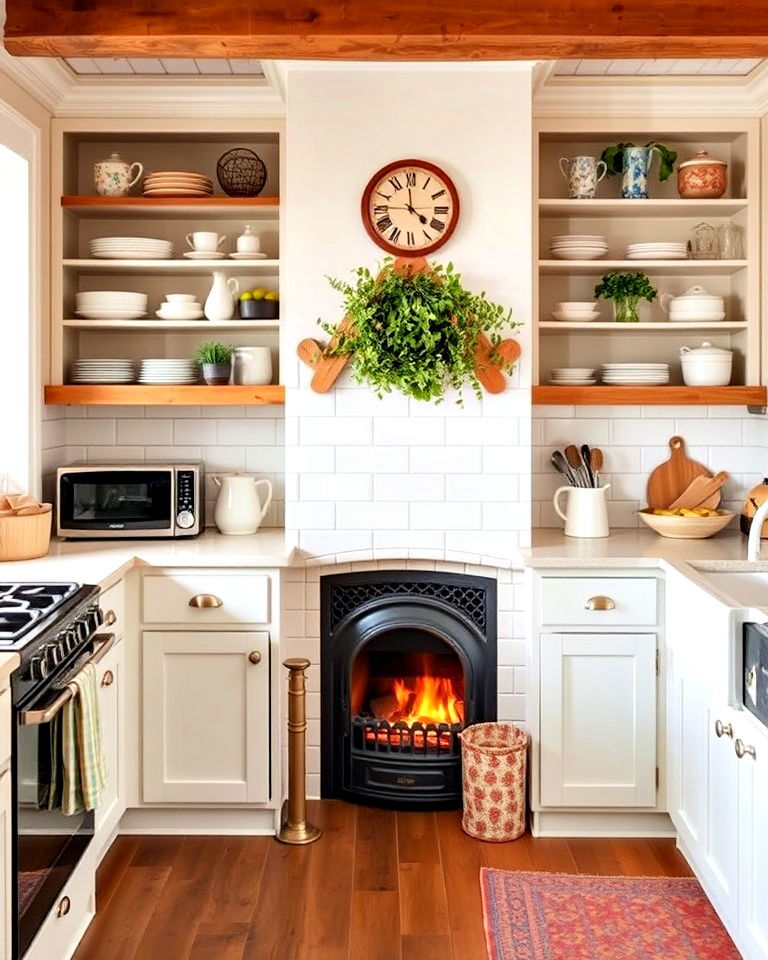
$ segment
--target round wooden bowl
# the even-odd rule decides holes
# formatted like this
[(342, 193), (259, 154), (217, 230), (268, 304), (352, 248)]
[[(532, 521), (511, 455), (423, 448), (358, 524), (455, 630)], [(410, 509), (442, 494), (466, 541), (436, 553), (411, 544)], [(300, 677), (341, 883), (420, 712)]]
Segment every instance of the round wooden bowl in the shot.
[(734, 515), (730, 510), (717, 510), (717, 516), (705, 517), (693, 517), (661, 516), (653, 514), (652, 510), (646, 508), (637, 512), (643, 522), (661, 536), (676, 539), (703, 539), (713, 536), (726, 527)]

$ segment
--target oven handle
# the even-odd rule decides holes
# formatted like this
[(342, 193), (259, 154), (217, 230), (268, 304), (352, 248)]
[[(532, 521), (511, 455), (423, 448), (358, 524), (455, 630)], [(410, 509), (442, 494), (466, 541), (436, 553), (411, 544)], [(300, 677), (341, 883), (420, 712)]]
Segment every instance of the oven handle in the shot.
[[(63, 707), (68, 702), (74, 697), (74, 689), (69, 680), (69, 685), (64, 688), (55, 700), (43, 709), (21, 711), (19, 717), (19, 725), (24, 726), (40, 725), (50, 722)], [(115, 633), (95, 635), (93, 641), (99, 645), (93, 654), (81, 665), (81, 669), (76, 676), (89, 664), (98, 664), (115, 644)]]

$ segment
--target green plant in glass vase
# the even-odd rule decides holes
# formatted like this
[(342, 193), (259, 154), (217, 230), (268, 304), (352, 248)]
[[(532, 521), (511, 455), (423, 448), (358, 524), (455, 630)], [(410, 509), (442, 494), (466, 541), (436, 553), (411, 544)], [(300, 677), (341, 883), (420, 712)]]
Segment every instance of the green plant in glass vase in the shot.
[[(376, 276), (366, 267), (355, 268), (352, 283), (328, 277), (332, 287), (342, 294), (346, 323), (321, 323), (323, 330), (333, 338), (325, 354), (350, 357), (355, 381), (370, 385), (380, 397), (394, 389), (418, 400), (440, 402), (449, 388), (458, 390), (460, 404), (462, 387), (468, 384), (479, 398), (481, 390), (475, 371), (476, 353), (479, 335), (486, 334), (493, 349), (501, 343), (501, 329), (510, 330), (522, 325), (511, 320), (511, 311), (465, 288), (452, 264), (430, 266), (426, 269), (412, 272), (396, 268), (395, 262), (387, 257)], [(502, 369), (511, 368), (500, 357), (498, 362)]]
[(657, 297), (657, 291), (644, 273), (610, 272), (602, 277), (601, 281), (594, 288), (594, 298), (602, 298), (613, 301), (614, 307), (614, 319), (618, 322), (639, 322), (638, 305), (641, 299), (651, 302)]

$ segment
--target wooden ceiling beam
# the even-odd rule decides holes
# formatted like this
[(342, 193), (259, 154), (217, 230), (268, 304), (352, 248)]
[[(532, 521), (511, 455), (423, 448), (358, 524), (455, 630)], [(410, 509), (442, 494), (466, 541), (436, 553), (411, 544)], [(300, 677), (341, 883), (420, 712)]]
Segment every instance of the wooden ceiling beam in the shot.
[(422, 60), (484, 60), (671, 57), (680, 58), (768, 56), (768, 4), (763, 0), (572, 0), (285, 0), (72, 0), (6, 0), (5, 49), (17, 56), (108, 57), (247, 57), (265, 59)]

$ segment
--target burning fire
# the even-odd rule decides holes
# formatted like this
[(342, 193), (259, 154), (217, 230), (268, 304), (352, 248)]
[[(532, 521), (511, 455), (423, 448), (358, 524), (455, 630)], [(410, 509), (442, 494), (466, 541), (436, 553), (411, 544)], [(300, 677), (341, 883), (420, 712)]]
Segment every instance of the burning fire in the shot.
[[(394, 680), (392, 695), (376, 699), (371, 704), (378, 719), (386, 720), (391, 724), (402, 723), (410, 727), (414, 724), (462, 724), (464, 720), (464, 705), (462, 697), (451, 679), (425, 674), (415, 678)], [(412, 746), (419, 748), (426, 746), (449, 748), (451, 741), (451, 731), (385, 729), (375, 730), (366, 730), (366, 739), (373, 740), (392, 746)]]

